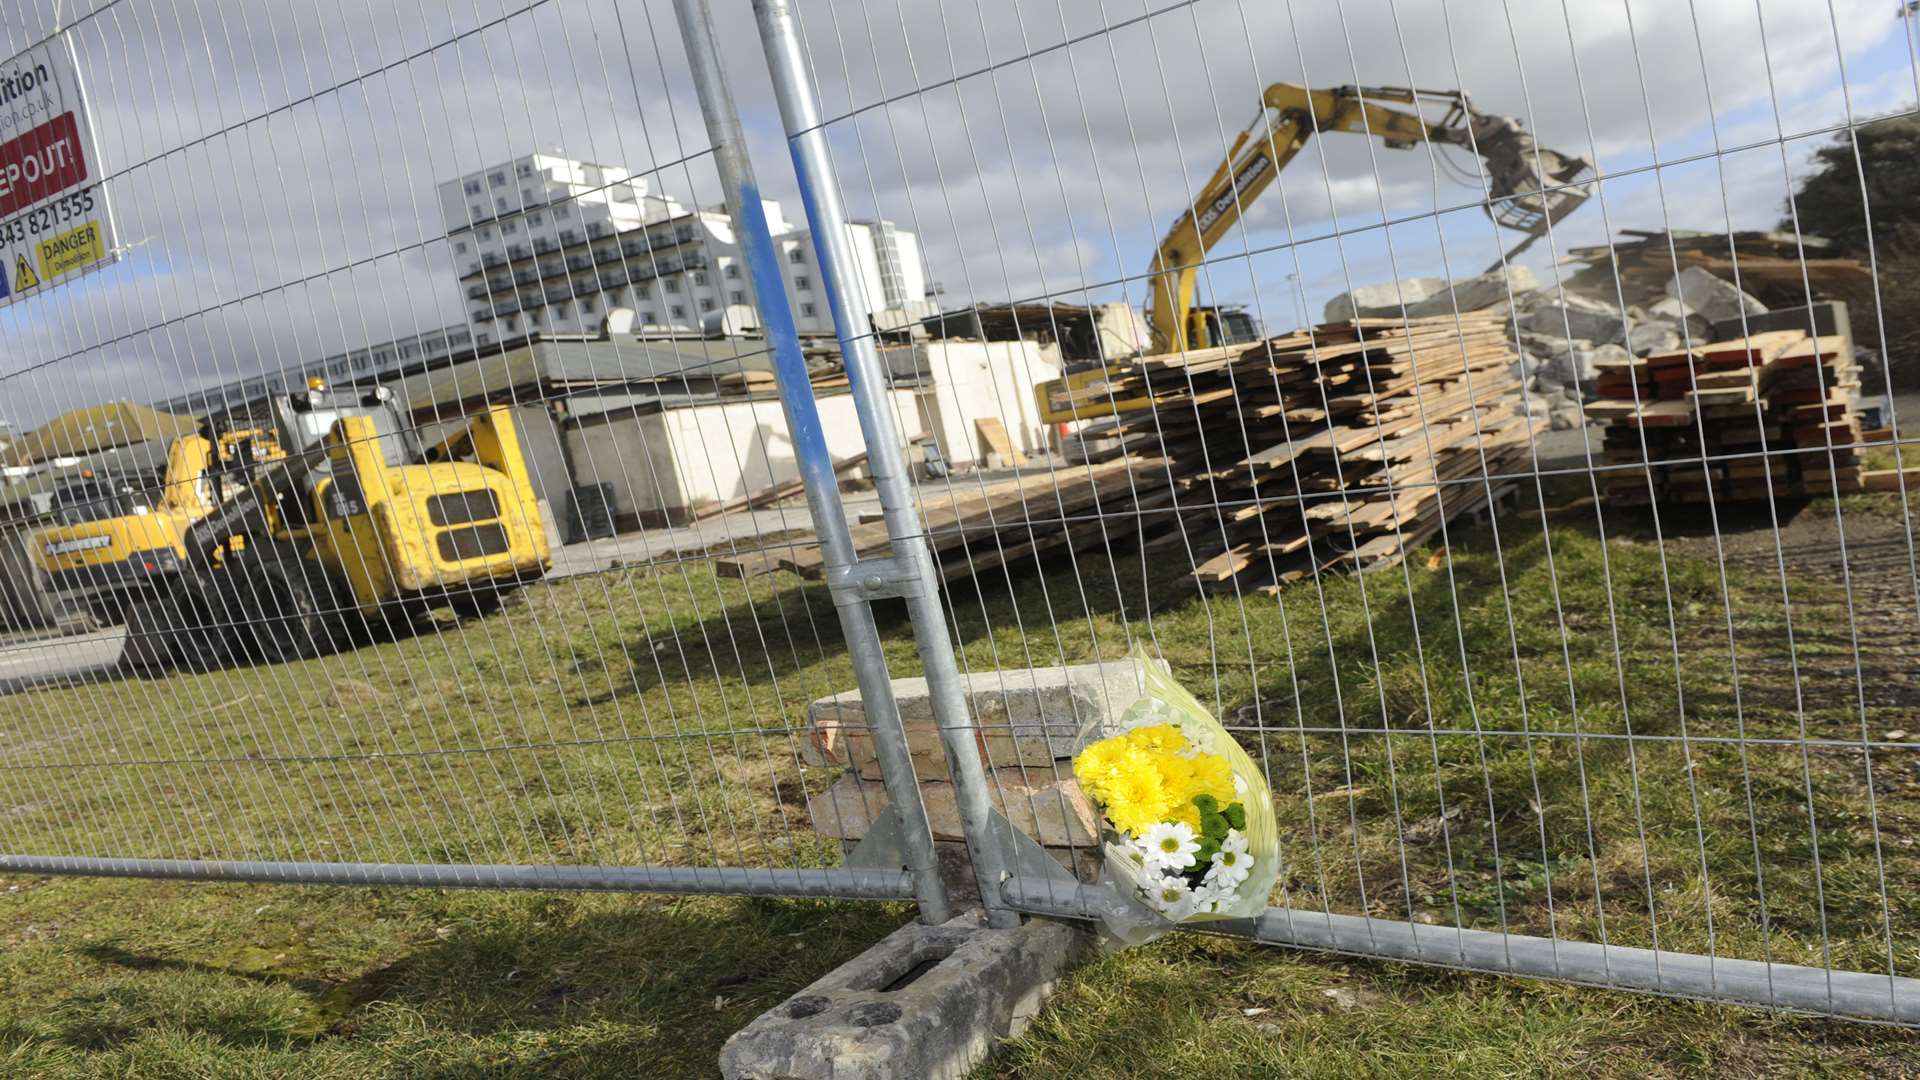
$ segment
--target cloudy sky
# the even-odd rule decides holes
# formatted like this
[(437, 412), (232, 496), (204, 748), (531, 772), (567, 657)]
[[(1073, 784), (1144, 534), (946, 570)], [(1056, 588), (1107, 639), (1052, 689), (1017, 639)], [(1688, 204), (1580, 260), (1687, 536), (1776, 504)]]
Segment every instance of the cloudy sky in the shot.
[[(883, 216), (919, 233), (948, 303), (1034, 297), (1141, 300), (1152, 246), (1255, 112), (1261, 86), (1277, 81), (1467, 89), (1482, 110), (1519, 117), (1544, 145), (1597, 160), (1608, 183), (1523, 260), (1546, 271), (1557, 255), (1625, 228), (1772, 228), (1796, 170), (1838, 129), (1911, 107), (1917, 92), (1912, 46), (1890, 0), (1188, 0), (979, 0), (798, 0), (844, 197), (856, 216)], [(0, 12), (0, 52), (14, 54), (64, 24), (79, 55), (125, 255), (117, 265), (0, 311), (0, 416), (22, 425), (104, 398), (151, 400), (459, 321), (464, 314), (434, 183), (537, 149), (640, 169), (657, 190), (706, 205), (720, 199), (667, 0), (284, 0), (16, 0)], [(1391, 150), (1364, 138), (1337, 136), (1311, 144), (1217, 251), (1200, 287), (1211, 299), (1247, 304), (1275, 332), (1347, 287), (1402, 276), (1475, 273), (1520, 237), (1496, 231), (1479, 208), (1473, 158), (1454, 150)], [(747, 0), (713, 0), (754, 157), (766, 190), (801, 217)]]

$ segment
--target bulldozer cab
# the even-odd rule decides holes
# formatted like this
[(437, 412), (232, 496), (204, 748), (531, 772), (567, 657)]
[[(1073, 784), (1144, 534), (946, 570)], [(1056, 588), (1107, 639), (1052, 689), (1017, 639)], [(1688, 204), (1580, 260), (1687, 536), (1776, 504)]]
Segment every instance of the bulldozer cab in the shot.
[(386, 388), (363, 390), (317, 387), (273, 400), (279, 438), (290, 457), (304, 459), (309, 476), (327, 474), (329, 467), (324, 442), (339, 420), (353, 415), (372, 418), (383, 460), (393, 468), (421, 461), (422, 455), (417, 434), (407, 422)]

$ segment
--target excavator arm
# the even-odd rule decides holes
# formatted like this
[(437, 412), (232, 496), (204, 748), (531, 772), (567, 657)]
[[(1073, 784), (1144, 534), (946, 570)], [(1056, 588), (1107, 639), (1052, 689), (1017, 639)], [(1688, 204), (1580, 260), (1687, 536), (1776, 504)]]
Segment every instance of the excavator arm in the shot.
[[(1150, 270), (1152, 284), (1147, 313), (1156, 352), (1174, 352), (1211, 345), (1205, 319), (1192, 317), (1197, 275), (1207, 253), (1316, 133), (1340, 131), (1377, 136), (1390, 148), (1407, 148), (1424, 141), (1473, 149), (1485, 160), (1490, 192), (1488, 211), (1500, 224), (1538, 235), (1548, 219), (1569, 212), (1588, 196), (1580, 181), (1592, 171), (1587, 162), (1539, 148), (1516, 121), (1475, 112), (1464, 94), (1393, 87), (1312, 89), (1278, 82), (1264, 91), (1260, 116), (1235, 139), (1224, 161), (1199, 191), (1192, 208), (1181, 216), (1160, 244)], [(1428, 103), (1445, 104), (1445, 114), (1438, 121), (1426, 121), (1417, 108)]]

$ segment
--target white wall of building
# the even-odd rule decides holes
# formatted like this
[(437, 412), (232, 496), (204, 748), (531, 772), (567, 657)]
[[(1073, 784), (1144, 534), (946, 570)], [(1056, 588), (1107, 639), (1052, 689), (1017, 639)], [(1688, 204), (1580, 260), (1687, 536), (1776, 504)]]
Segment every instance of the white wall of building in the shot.
[[(565, 431), (578, 483), (610, 482), (615, 485), (614, 513), (621, 522), (652, 519), (735, 498), (799, 477), (799, 472), (788, 429), (778, 399), (741, 399), (684, 406), (641, 416), (614, 414), (604, 419), (583, 419)], [(842, 392), (817, 399), (829, 453), (836, 462), (866, 450), (851, 395)], [(898, 390), (891, 393), (891, 405), (902, 422), (904, 440), (921, 434), (913, 390)], [(846, 476), (864, 475), (852, 469)], [(805, 524), (803, 512), (795, 524)]]
[(1027, 455), (1045, 454), (1051, 445), (1046, 425), (1039, 419), (1035, 385), (1061, 376), (1062, 366), (1057, 347), (1030, 341), (991, 342), (956, 340), (915, 344), (921, 369), (928, 373), (931, 385), (921, 392), (919, 405), (925, 427), (933, 432), (943, 457), (957, 464), (982, 463), (989, 450), (974, 421), (992, 416), (1001, 420), (1015, 449)]

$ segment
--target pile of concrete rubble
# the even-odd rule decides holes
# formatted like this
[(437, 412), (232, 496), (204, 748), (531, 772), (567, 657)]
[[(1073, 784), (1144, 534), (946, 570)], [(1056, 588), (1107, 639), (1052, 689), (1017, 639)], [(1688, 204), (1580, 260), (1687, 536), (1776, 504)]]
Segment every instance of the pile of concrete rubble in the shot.
[(1456, 283), (1442, 278), (1417, 278), (1359, 288), (1334, 298), (1326, 307), (1325, 320), (1333, 323), (1357, 317), (1416, 318), (1474, 312), (1497, 312), (1507, 319), (1507, 331), (1519, 356), (1513, 369), (1533, 396), (1530, 407), (1547, 411), (1554, 430), (1568, 430), (1586, 422), (1581, 406), (1597, 397), (1594, 377), (1607, 361), (1621, 361), (1709, 342), (1713, 324), (1767, 312), (1766, 306), (1727, 281), (1699, 267), (1687, 267), (1668, 280), (1664, 292), (1624, 296), (1617, 288), (1608, 295), (1574, 291), (1562, 283), (1542, 285), (1531, 268), (1516, 265)]

